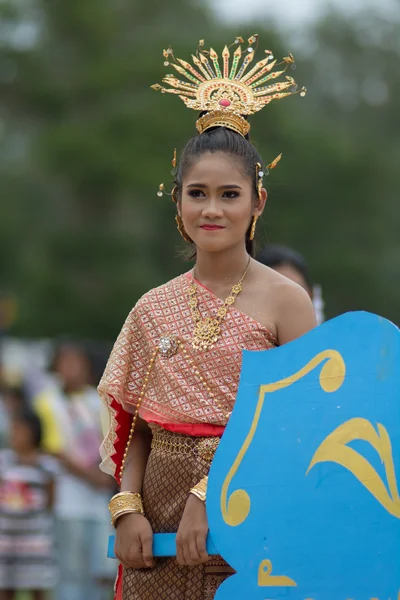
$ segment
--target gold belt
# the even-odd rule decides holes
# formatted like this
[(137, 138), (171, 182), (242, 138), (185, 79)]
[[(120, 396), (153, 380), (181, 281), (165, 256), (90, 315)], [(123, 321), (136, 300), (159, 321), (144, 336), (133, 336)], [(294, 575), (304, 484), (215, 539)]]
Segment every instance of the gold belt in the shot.
[(206, 461), (211, 463), (218, 446), (220, 439), (219, 437), (194, 437), (186, 435), (174, 433), (157, 426), (151, 425), (153, 435), (151, 448), (161, 450), (165, 452), (183, 455), (191, 455), (197, 456)]

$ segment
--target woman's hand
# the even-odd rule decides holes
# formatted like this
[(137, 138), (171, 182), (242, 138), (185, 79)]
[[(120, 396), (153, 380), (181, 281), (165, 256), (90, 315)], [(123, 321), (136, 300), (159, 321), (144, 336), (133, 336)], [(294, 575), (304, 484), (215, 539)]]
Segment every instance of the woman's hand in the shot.
[(206, 550), (206, 541), (208, 530), (208, 524), (205, 506), (205, 503), (192, 494), (190, 494), (179, 526), (176, 539), (177, 555), (177, 562), (181, 565), (196, 565), (204, 563), (208, 561), (209, 557)]
[(138, 569), (153, 567), (155, 563), (152, 550), (153, 534), (151, 526), (149, 522), (142, 514), (130, 513), (121, 516), (117, 521), (115, 549), (115, 554), (124, 567)]

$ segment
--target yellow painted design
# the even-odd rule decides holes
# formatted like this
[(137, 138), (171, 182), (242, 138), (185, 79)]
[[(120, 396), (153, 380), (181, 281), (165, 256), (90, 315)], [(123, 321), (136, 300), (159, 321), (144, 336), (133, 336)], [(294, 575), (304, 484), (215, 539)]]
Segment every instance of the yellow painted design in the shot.
[[(328, 462), (334, 462), (349, 470), (392, 516), (400, 519), (400, 501), (397, 484), (390, 438), (385, 427), (378, 423), (376, 430), (369, 420), (361, 418), (354, 418), (341, 425), (325, 438), (315, 453), (308, 468), (307, 475), (317, 463)], [(369, 443), (377, 452), (381, 461), (384, 465), (387, 482), (387, 486), (372, 465), (360, 454), (346, 444), (356, 440), (362, 440)]]
[(232, 492), (228, 498), (229, 487), (241, 464), (245, 455), (248, 450), (255, 435), (264, 403), (266, 394), (286, 388), (300, 380), (324, 362), (319, 377), (320, 386), (326, 392), (335, 392), (340, 388), (344, 381), (346, 369), (342, 356), (336, 350), (326, 350), (315, 357), (304, 367), (292, 376), (277, 382), (260, 386), (259, 396), (251, 426), (245, 440), (226, 477), (222, 486), (220, 501), (221, 510), (224, 521), (231, 526), (241, 525), (249, 515), (251, 504), (250, 497), (246, 490), (239, 489)]
[(272, 564), (270, 560), (266, 559), (261, 562), (259, 566), (258, 573), (258, 587), (296, 587), (297, 585), (295, 581), (288, 577), (283, 575), (279, 576), (275, 575), (272, 575)]

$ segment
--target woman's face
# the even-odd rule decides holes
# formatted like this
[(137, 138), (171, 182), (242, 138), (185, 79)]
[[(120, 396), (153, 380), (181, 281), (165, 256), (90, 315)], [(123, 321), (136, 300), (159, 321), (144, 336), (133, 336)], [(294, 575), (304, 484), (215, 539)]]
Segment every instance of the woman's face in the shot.
[(253, 215), (260, 215), (264, 207), (267, 195), (264, 189), (262, 193), (262, 200), (254, 204), (253, 181), (243, 173), (244, 167), (240, 164), (240, 160), (222, 152), (203, 154), (187, 172), (182, 182), (182, 198), (178, 208), (186, 231), (199, 249), (212, 252), (223, 251), (245, 242), (245, 236), (251, 222)]

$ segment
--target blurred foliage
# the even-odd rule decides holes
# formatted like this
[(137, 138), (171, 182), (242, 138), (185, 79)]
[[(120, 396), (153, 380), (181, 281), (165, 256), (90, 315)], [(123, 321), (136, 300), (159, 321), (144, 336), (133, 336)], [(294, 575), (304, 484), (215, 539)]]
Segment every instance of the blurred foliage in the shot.
[[(201, 3), (191, 0), (175, 0), (173, 5), (154, 0), (135, 2), (128, 0), (0, 0), (0, 187), (2, 202), (0, 225), (0, 291), (16, 296), (19, 316), (11, 333), (29, 336), (51, 336), (65, 333), (100, 339), (113, 339), (130, 308), (143, 293), (189, 267), (176, 257), (180, 239), (174, 227), (174, 205), (156, 194), (159, 182), (169, 182), (173, 147), (180, 148), (194, 131), (195, 114), (185, 109), (177, 98), (158, 95), (148, 87), (161, 80), (164, 70), (161, 49), (172, 43), (178, 56), (189, 57), (200, 37), (218, 49), (237, 34), (250, 35), (254, 30), (228, 32)], [(398, 23), (367, 14), (353, 23), (333, 13), (316, 27), (307, 43), (297, 51), (296, 81), (307, 86), (310, 95), (273, 104), (253, 119), (254, 136), (266, 163), (283, 150), (284, 159), (268, 181), (270, 197), (262, 227), (265, 240), (289, 244), (306, 254), (316, 280), (323, 285), (329, 317), (350, 309), (368, 309), (400, 323), (400, 211), (397, 200), (400, 181), (398, 99), (400, 95)], [(283, 44), (277, 31), (259, 31), (262, 46), (270, 47), (276, 55), (287, 52), (288, 39)]]

